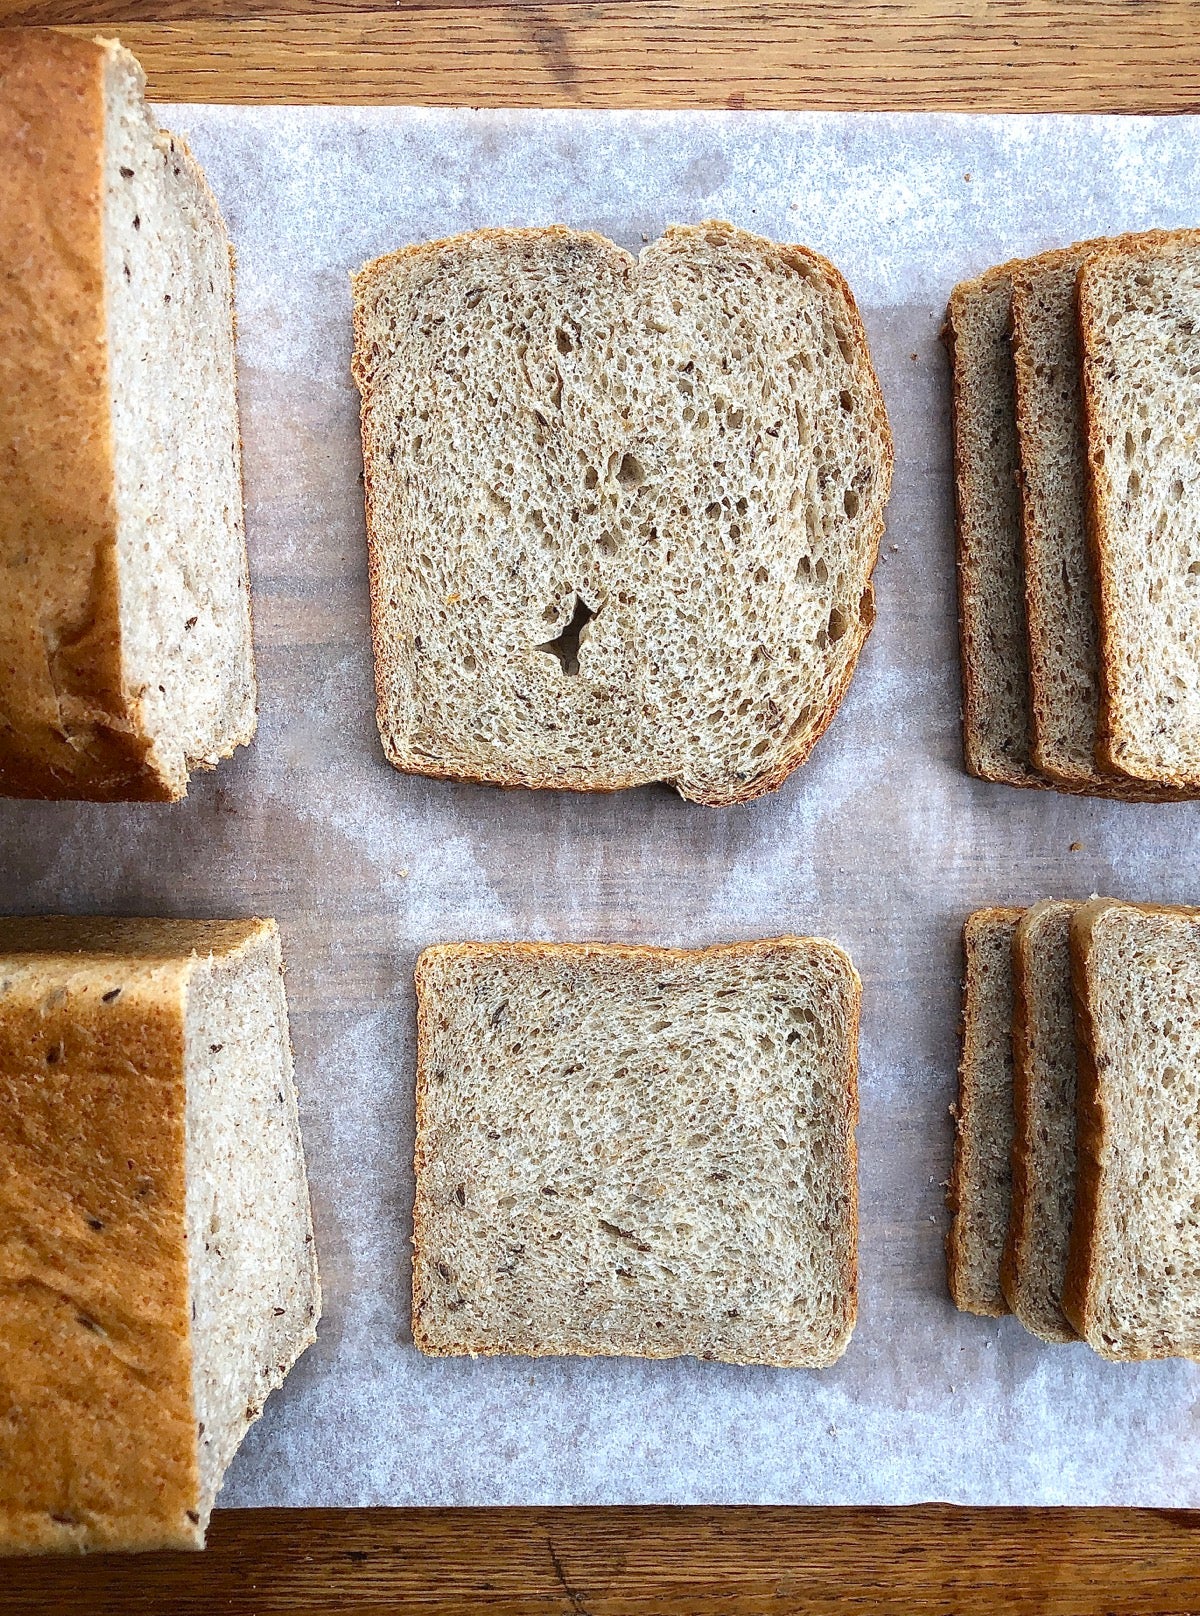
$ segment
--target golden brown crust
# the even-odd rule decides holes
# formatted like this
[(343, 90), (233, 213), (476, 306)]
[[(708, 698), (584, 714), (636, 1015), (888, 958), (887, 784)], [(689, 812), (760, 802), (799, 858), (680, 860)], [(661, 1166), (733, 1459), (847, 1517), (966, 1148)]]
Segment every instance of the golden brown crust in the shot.
[(374, 281), (386, 276), (399, 261), (438, 257), (447, 250), (477, 241), (525, 239), (585, 240), (612, 256), (626, 272), (637, 269), (638, 259), (599, 233), (554, 226), (523, 229), (489, 228), (410, 246), (373, 259), (352, 276), (354, 344), (351, 371), (361, 395), (361, 423), (364, 448), (364, 491), (378, 723), (388, 761), (401, 772), (484, 785), (606, 794), (652, 783), (672, 787), (685, 800), (708, 806), (727, 806), (751, 800), (777, 789), (808, 757), (831, 723), (847, 691), (876, 616), (872, 578), (885, 525), (884, 513), (894, 467), (894, 444), (864, 324), (847, 281), (828, 259), (804, 246), (770, 242), (717, 220), (692, 226), (675, 226), (674, 230), (726, 230), (761, 249), (768, 248), (790, 259), (801, 258), (830, 284), (843, 301), (851, 335), (863, 362), (873, 424), (883, 444), (879, 517), (867, 541), (869, 557), (856, 634), (857, 643), (816, 723), (769, 772), (728, 790), (707, 792), (693, 788), (686, 779), (648, 780), (644, 774), (615, 770), (606, 778), (586, 784), (532, 780), (511, 768), (482, 772), (429, 759), (415, 760), (397, 755), (386, 739), (386, 671), (394, 653), (382, 640), (381, 584), (376, 531), (368, 392), (373, 373), (363, 303)]
[(989, 290), (1010, 280), (1022, 261), (1012, 260), (958, 285), (952, 291), (941, 336), (950, 361), (955, 510), (956, 574), (963, 704), (962, 723), (965, 767), (968, 773), (985, 780), (1020, 787), (1045, 788), (1047, 783), (1030, 764), (993, 765), (982, 758), (975, 740), (982, 731), (986, 692), (976, 648), (967, 514), (971, 504), (971, 486), (967, 463), (963, 401), (963, 379), (957, 359), (956, 319), (966, 299), (980, 290)]
[(0, 919), (0, 1412), (0, 1553), (46, 1550), (200, 1548), (200, 1482), (193, 1397), (185, 1186), (185, 991), (194, 953), (232, 950), (270, 923), (89, 920), (38, 917)]
[(0, 795), (168, 801), (175, 794), (154, 764), (122, 679), (103, 235), (106, 44), (43, 30), (7, 30), (0, 40), (0, 228), (7, 273), (0, 277)]
[[(429, 1058), (433, 1043), (433, 1003), (425, 979), (436, 961), (459, 958), (511, 960), (515, 956), (548, 956), (562, 959), (602, 957), (620, 960), (650, 958), (663, 964), (692, 962), (715, 957), (734, 958), (759, 956), (779, 948), (826, 952), (847, 968), (851, 989), (851, 1010), (847, 1030), (847, 1147), (848, 1209), (850, 1261), (841, 1278), (847, 1301), (847, 1341), (857, 1319), (858, 1293), (857, 1251), (859, 1230), (857, 1141), (855, 1132), (859, 1113), (858, 1080), (858, 1042), (861, 1014), (862, 984), (849, 953), (828, 939), (785, 935), (780, 937), (711, 945), (697, 949), (638, 944), (523, 942), (470, 942), (432, 945), (419, 954), (414, 973), (417, 1007), (417, 1058), (414, 1166), (418, 1184), (428, 1161), (427, 1098), (430, 1086)], [(421, 1285), (420, 1264), (414, 1261), (412, 1275), (412, 1332), (415, 1345), (427, 1356), (442, 1357), (458, 1355), (429, 1336), (423, 1325), (426, 1297)], [(416, 1254), (426, 1245), (422, 1200), (414, 1197), (412, 1245)], [(505, 1346), (473, 1346), (474, 1356), (504, 1355)], [(522, 1346), (521, 1356), (555, 1356), (558, 1349), (534, 1351)], [(678, 1356), (670, 1352), (657, 1353), (649, 1347), (637, 1355), (650, 1358)], [(750, 1362), (746, 1358), (725, 1361)]]
[[(46, 963), (39, 976), (26, 969), (0, 1000), (0, 1157), (4, 1162), (0, 1224), (0, 1405), (14, 1412), (0, 1426), (0, 1546), (5, 1552), (114, 1548), (199, 1547), (199, 1481), (192, 1396), (185, 1207), (183, 1017), (183, 968), (114, 960)], [(13, 970), (8, 958), (0, 962), (0, 977)]]
[(945, 1241), (948, 1286), (953, 1304), (962, 1311), (998, 1318), (1008, 1311), (1007, 1305), (985, 1305), (964, 1290), (969, 1258), (964, 1246), (960, 1216), (965, 1204), (965, 1186), (970, 1174), (971, 1162), (964, 1145), (960, 1119), (973, 1109), (976, 1099), (973, 1081), (976, 1030), (966, 1011), (966, 995), (969, 988), (973, 953), (973, 935), (977, 930), (996, 924), (1017, 923), (1025, 911), (1016, 907), (994, 906), (972, 912), (965, 921), (962, 933), (964, 965), (964, 1011), (961, 1023), (961, 1050), (957, 1104), (951, 1109), (957, 1124), (953, 1165), (945, 1203), (952, 1215)]
[(1112, 615), (1110, 609), (1124, 583), (1110, 553), (1107, 520), (1113, 494), (1106, 461), (1103, 425), (1099, 419), (1092, 363), (1101, 326), (1088, 279), (1089, 268), (1110, 258), (1147, 256), (1172, 245), (1200, 245), (1200, 230), (1149, 231), (1118, 237), (1087, 258), (1079, 268), (1077, 309), (1081, 359), (1081, 376), (1085, 442), (1088, 461), (1087, 492), (1087, 533), (1096, 591), (1101, 691), (1101, 722), (1097, 745), (1097, 760), (1102, 767), (1119, 777), (1179, 788), (1186, 797), (1200, 790), (1200, 775), (1164, 770), (1157, 780), (1116, 757), (1113, 703), (1117, 661), (1112, 644)]

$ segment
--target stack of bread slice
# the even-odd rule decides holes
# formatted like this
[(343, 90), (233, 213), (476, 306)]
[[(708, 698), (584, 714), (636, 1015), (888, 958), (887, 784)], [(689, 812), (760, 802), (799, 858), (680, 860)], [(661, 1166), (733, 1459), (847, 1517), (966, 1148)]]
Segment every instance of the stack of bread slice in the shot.
[(1082, 1341), (1115, 1361), (1200, 1355), (1200, 910), (1100, 900), (1084, 902), (1044, 901), (1028, 909), (990, 908), (970, 914), (965, 927), (964, 1035), (947, 1255), (950, 1292), (960, 1310), (995, 1316), (1011, 1311), (1030, 1332), (1049, 1342)]
[(968, 772), (987, 780), (1121, 799), (1156, 800), (1200, 792), (1200, 454), (1200, 234), (1200, 230), (1138, 234), (1084, 243), (1000, 266), (953, 289), (944, 334), (952, 357), (958, 577), (964, 697), (964, 748)]

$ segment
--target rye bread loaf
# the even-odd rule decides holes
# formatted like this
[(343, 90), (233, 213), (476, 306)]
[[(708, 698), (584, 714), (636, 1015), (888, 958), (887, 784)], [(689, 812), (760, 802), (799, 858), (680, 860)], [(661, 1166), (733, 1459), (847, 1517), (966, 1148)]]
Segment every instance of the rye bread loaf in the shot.
[(0, 35), (0, 244), (6, 268), (0, 287), (0, 795), (165, 800), (184, 796), (190, 768), (210, 766), (252, 737), (256, 722), (235, 376), (231, 255), (218, 207), (186, 145), (157, 127), (143, 101), (143, 76), (135, 59), (113, 42), (15, 28)]
[(1131, 1360), (1177, 1356), (1200, 1358), (1200, 1038), (1200, 910), (1170, 909), (1098, 899), (1080, 907), (1072, 919), (1070, 946), (1078, 1039), (1078, 1186), (1063, 1304), (1067, 1316), (1087, 1343), (1108, 1359)]
[(1016, 926), (1013, 941), (1014, 1014), (1013, 1019), (1013, 1135), (1011, 1209), (1001, 1269), (1001, 1287), (1012, 1312), (1027, 1330), (1050, 1343), (1073, 1341), (1078, 1336), (1061, 1308), (1076, 1184), (1076, 1052), (1069, 943), (1071, 919), (1079, 904), (1048, 899), (1029, 908)]
[(200, 1548), (220, 1481), (247, 1428), (315, 1334), (320, 1298), (291, 1060), (278, 933), (272, 921), (200, 922), (136, 920), (0, 919), (0, 1551)]
[(1008, 263), (953, 288), (943, 336), (951, 358), (956, 525), (956, 553), (963, 690), (963, 737), (966, 768), (979, 778), (1022, 787), (1046, 784), (1032, 764), (1028, 652), (1020, 510), (1013, 360), (1009, 336), (1015, 263)]
[(697, 950), (597, 945), (469, 944), (428, 948), (417, 964), (418, 1051), (413, 1333), (418, 1347), (430, 1354), (615, 1354), (816, 1367), (832, 1363), (846, 1348), (856, 1317), (857, 1174), (854, 1136), (860, 983), (848, 956), (832, 942), (783, 938)]
[(1101, 715), (1098, 754), (1104, 766), (1135, 779), (1193, 789), (1200, 786), (1200, 463), (1194, 450), (1200, 430), (1200, 231), (1178, 231), (1119, 239), (1087, 257), (1079, 270), (1078, 289), (1090, 531), (1099, 600)]
[(838, 707), (875, 614), (871, 582), (893, 462), (890, 432), (859, 315), (842, 276), (818, 254), (712, 223), (672, 228), (635, 258), (599, 235), (564, 229), (484, 231), (407, 249), (370, 262), (354, 278), (354, 375), (360, 391), (380, 737), (398, 769), (512, 785), (601, 791), (666, 780), (690, 800), (723, 805), (774, 789), (809, 753)]
[(1013, 1134), (1013, 937), (1023, 909), (994, 907), (972, 912), (964, 926), (965, 981), (954, 1160), (947, 1201), (952, 1216), (946, 1242), (948, 1283), (953, 1302), (962, 1311), (997, 1317), (1009, 1311), (999, 1277), (1011, 1205), (1011, 1153)]

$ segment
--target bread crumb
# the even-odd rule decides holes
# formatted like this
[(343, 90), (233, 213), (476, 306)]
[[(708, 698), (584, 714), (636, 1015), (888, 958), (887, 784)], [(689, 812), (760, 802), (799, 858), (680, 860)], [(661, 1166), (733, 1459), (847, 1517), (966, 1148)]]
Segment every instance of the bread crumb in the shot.
[(1074, 852), (1085, 851), (1085, 844), (1080, 841), (1074, 841), (1070, 844), (1069, 851)]

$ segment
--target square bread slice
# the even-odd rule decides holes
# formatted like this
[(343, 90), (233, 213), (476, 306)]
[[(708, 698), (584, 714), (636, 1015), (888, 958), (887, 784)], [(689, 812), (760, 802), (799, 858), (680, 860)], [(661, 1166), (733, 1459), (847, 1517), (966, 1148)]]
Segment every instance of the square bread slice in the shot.
[(1071, 788), (1103, 787), (1107, 779), (1094, 760), (1099, 712), (1098, 642), (1085, 515), (1086, 464), (1080, 391), (1076, 276), (1090, 243), (1042, 255), (1015, 265), (1012, 281), (1012, 340), (1031, 699), (1032, 759), (1054, 784)]
[(1061, 1309), (1076, 1185), (1076, 1052), (1069, 943), (1071, 919), (1079, 904), (1048, 899), (1028, 909), (1014, 932), (1013, 1103), (1014, 1116), (1011, 1211), (1001, 1270), (1001, 1286), (1012, 1312), (1026, 1329), (1049, 1343), (1075, 1341), (1078, 1335)]
[(844, 1352), (855, 1322), (857, 1285), (856, 1071), (860, 984), (848, 955), (829, 941), (782, 938), (696, 950), (598, 945), (468, 944), (433, 947), (421, 954), (416, 973), (419, 1033), (413, 1291), (413, 1339), (429, 1354), (624, 1355), (663, 1358), (686, 1354), (734, 1363), (822, 1367)]
[(223, 1473), (268, 1395), (314, 1338), (320, 1298), (290, 1050), (278, 933), (273, 921), (209, 921), (0, 919), (0, 1547), (0, 1552), (199, 1548)]
[(1013, 1124), (1013, 937), (1024, 910), (997, 906), (969, 914), (963, 932), (965, 960), (962, 1056), (960, 1065), (955, 1152), (947, 1204), (953, 1215), (946, 1241), (948, 1284), (955, 1306), (966, 1312), (998, 1317), (1010, 1311), (1001, 1285), (1000, 1270), (1010, 1215)]
[(967, 771), (981, 779), (1025, 787), (1046, 785), (1031, 761), (1032, 736), (1013, 366), (1010, 331), (1014, 263), (1008, 263), (953, 288), (943, 335), (951, 358), (956, 519), (956, 550), (963, 691), (964, 754)]
[(1196, 450), (1200, 429), (1200, 231), (1179, 231), (1117, 241), (1084, 259), (1078, 283), (1091, 542), (1098, 585), (1102, 700), (1099, 754), (1102, 764), (1134, 779), (1193, 788), (1200, 787), (1200, 463)]
[(513, 786), (609, 790), (662, 781), (693, 801), (725, 805), (775, 789), (808, 755), (839, 706), (874, 618), (872, 580), (893, 463), (891, 438), (862, 323), (847, 285), (832, 264), (801, 246), (778, 245), (722, 223), (673, 227), (635, 258), (600, 235), (564, 229), (489, 230), (410, 248), (370, 262), (354, 278), (354, 374), (360, 390), (380, 738), (398, 769)]
[(157, 126), (144, 103), (142, 69), (118, 44), (42, 30), (10, 29), (0, 34), (0, 253), (0, 596), (0, 794), (19, 797), (171, 800), (185, 795), (190, 768), (212, 766), (254, 734), (256, 713), (235, 375), (232, 261), (218, 206), (186, 145)]
[(1079, 908), (1071, 924), (1071, 954), (1079, 1047), (1078, 1189), (1064, 1299), (1064, 1311), (1084, 1339), (1103, 1356), (1118, 1360), (1200, 1356), (1200, 910), (1163, 908), (1098, 899)]
[[(1178, 797), (1180, 792), (1134, 781), (1101, 766), (1097, 759), (1101, 704), (1099, 636), (1095, 607), (1095, 578), (1087, 531), (1087, 459), (1083, 413), (1076, 282), (1081, 265), (1090, 254), (1113, 245), (1101, 239), (1046, 253), (1017, 265), (1013, 272), (1012, 327), (1032, 722), (1032, 762), (1059, 788), (1078, 793), (1132, 800), (1162, 800)], [(1117, 238), (1131, 243), (1146, 237)]]

